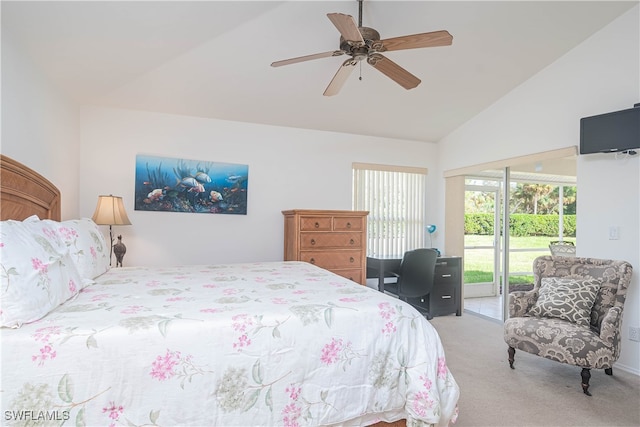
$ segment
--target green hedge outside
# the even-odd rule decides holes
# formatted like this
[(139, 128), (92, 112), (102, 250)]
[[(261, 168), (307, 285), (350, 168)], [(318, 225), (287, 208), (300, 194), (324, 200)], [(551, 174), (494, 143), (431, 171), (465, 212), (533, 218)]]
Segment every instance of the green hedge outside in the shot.
[[(559, 235), (559, 215), (545, 214), (546, 215), (523, 214), (510, 214), (510, 235), (519, 237), (528, 236), (548, 236), (553, 237)], [(493, 227), (494, 215), (490, 213), (469, 213), (465, 215), (465, 234), (474, 235), (494, 235)], [(564, 215), (563, 235), (566, 237), (575, 237), (576, 229), (576, 215)]]

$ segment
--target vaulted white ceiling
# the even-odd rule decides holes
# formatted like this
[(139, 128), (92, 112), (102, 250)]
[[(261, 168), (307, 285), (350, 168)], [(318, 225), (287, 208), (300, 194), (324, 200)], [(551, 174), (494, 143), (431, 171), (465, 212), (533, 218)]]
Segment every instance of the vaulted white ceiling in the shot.
[(339, 49), (339, 33), (325, 15), (336, 11), (358, 17), (357, 0), (340, 1), (165, 1), (115, 2), (71, 1), (16, 2), (2, 1), (2, 36), (16, 41), (48, 78), (80, 103), (265, 124), (436, 142), (638, 3), (634, 1), (466, 1), (364, 1), (363, 25), (374, 28), (385, 38), (446, 29), (453, 35), (453, 46), (390, 52), (384, 54), (422, 80), (417, 88), (407, 91), (365, 63), (356, 69), (337, 96), (323, 97), (322, 92), (346, 57), (333, 57), (275, 68), (269, 66), (273, 61)]

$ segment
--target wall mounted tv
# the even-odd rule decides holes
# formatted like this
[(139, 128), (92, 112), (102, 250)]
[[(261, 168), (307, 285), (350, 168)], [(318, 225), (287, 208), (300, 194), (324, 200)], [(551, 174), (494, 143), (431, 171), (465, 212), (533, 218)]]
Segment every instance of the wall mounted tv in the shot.
[(580, 123), (580, 154), (619, 152), (629, 151), (640, 148), (640, 103), (633, 108), (587, 117), (581, 118)]

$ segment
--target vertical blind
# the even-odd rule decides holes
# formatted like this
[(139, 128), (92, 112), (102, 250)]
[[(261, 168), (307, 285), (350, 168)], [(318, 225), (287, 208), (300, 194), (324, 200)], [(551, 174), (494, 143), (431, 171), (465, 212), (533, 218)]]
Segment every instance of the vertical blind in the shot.
[(368, 229), (367, 255), (372, 256), (401, 256), (406, 251), (424, 246), (425, 234), (426, 181), (427, 169), (421, 168), (359, 163), (353, 163), (353, 209), (370, 211), (367, 219)]

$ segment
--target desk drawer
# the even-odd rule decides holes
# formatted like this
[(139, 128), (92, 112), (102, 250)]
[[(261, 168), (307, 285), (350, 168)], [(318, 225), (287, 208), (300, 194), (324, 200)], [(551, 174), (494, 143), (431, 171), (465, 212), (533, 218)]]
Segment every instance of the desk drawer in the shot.
[(452, 267), (437, 267), (434, 274), (435, 283), (440, 284), (455, 284), (459, 280), (458, 275), (460, 271)]
[(456, 311), (457, 307), (457, 287), (453, 284), (450, 285), (439, 283), (432, 288), (430, 295), (431, 308), (435, 313), (442, 312), (449, 312)]
[(437, 261), (435, 270), (434, 275), (435, 283), (440, 284), (457, 284), (460, 279), (460, 264), (457, 258), (453, 260), (441, 260)]
[(344, 232), (322, 233), (305, 233), (300, 234), (300, 246), (302, 250), (333, 248), (362, 248), (362, 233), (348, 233)]
[(340, 251), (300, 251), (300, 260), (331, 270), (336, 269), (343, 268), (350, 269), (362, 268), (362, 250), (342, 250)]

